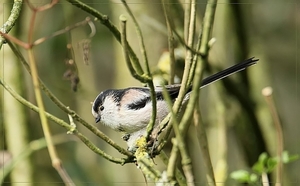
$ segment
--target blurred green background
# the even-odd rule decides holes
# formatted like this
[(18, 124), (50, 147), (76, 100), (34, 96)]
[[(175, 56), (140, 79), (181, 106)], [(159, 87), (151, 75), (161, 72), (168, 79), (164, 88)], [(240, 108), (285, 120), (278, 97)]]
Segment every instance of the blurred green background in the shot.
[[(264, 87), (269, 86), (273, 87), (274, 98), (282, 124), (284, 139), (284, 149), (293, 154), (300, 154), (299, 137), (300, 130), (299, 121), (300, 110), (299, 105), (299, 36), (300, 17), (299, 12), (300, 4), (296, 1), (270, 0), (260, 1), (256, 0), (230, 1), (223, 0), (218, 2), (212, 36), (217, 39), (209, 53), (209, 64), (225, 68), (244, 59), (254, 56), (260, 60), (258, 64), (248, 69), (250, 91), (247, 93), (254, 101), (257, 116), (261, 126), (268, 126), (272, 121), (261, 91)], [(111, 88), (124, 88), (130, 86), (142, 86), (139, 82), (131, 77), (125, 63), (120, 45), (105, 26), (95, 21), (96, 35), (90, 40), (88, 65), (84, 64), (83, 57), (82, 40), (87, 39), (90, 32), (89, 26), (79, 27), (71, 31), (48, 40), (34, 48), (34, 52), (38, 65), (40, 77), (52, 92), (66, 105), (75, 111), (87, 121), (93, 125), (94, 119), (91, 114), (91, 103), (101, 91)], [(60, 157), (67, 171), (77, 185), (145, 185), (144, 177), (134, 164), (127, 164), (122, 166), (109, 162), (93, 152), (72, 135), (67, 135), (65, 129), (50, 121), (51, 129), (54, 135), (59, 135), (57, 148)], [(43, 137), (42, 131), (38, 114), (25, 107), (15, 100), (1, 87), (0, 130), (0, 148), (3, 159), (7, 156), (16, 157), (32, 141)], [(127, 1), (141, 27), (151, 67), (155, 69), (160, 57), (168, 48), (165, 21), (161, 1), (132, 0)], [(47, 149), (43, 148), (32, 153), (29, 158), (18, 163), (10, 177), (5, 185), (18, 185), (24, 183), (31, 185), (62, 185), (61, 179), (51, 164)], [(34, 30), (34, 40), (50, 35), (56, 31), (84, 20), (88, 16), (92, 16), (65, 1), (61, 1), (51, 9), (37, 15)], [(31, 78), (13, 54), (8, 46), (4, 45), (1, 50), (0, 65), (0, 77), (22, 96), (31, 102), (35, 103)], [(213, 164), (218, 171), (218, 160), (220, 152), (219, 140), (223, 139), (219, 132), (215, 99), (224, 98), (222, 92), (216, 93), (221, 83), (219, 82), (206, 88), (201, 94), (201, 109), (207, 130)], [(237, 125), (244, 123), (236, 122), (226, 122), (226, 128), (228, 174), (234, 170), (243, 169), (249, 170), (247, 163), (245, 151), (248, 147), (243, 145), (243, 137), (237, 133)], [(128, 15), (123, 5), (119, 1), (107, 0), (95, 1), (88, 0), (83, 1), (107, 16), (119, 27), (119, 16), (123, 14)], [(191, 134), (188, 138), (197, 185), (206, 185), (204, 166), (196, 138), (191, 127)], [(26, 4), (24, 4), (19, 18), (10, 35), (27, 42), (30, 18), (32, 13)], [(67, 47), (68, 42), (72, 44), (80, 81), (77, 92), (72, 91), (71, 83), (62, 76), (69, 69), (74, 70), (74, 66), (70, 66), (65, 61), (71, 57)], [(284, 166), (284, 185), (294, 185), (299, 182), (300, 162), (296, 161)], [(77, 128), (103, 150), (113, 156), (122, 157), (119, 153), (78, 123)], [(243, 121), (235, 118), (245, 117), (234, 99), (226, 109), (225, 117), (230, 121)], [(141, 60), (137, 35), (131, 20), (128, 16), (128, 41)], [(175, 2), (172, 6), (172, 17), (179, 32), (183, 29), (183, 13), (181, 5)], [(47, 111), (68, 122), (68, 116), (45, 96), (44, 100)], [(1, 25), (8, 18), (12, 5), (11, 1), (2, 0), (0, 5)], [(126, 148), (126, 144), (121, 140), (121, 135), (102, 125), (96, 124), (101, 130), (115, 141)], [(205, 9), (206, 1), (197, 1), (198, 5), (197, 14), (198, 20), (196, 30), (199, 32)], [(264, 134), (274, 140), (268, 142), (274, 145), (267, 147), (272, 154), (276, 145), (275, 130), (267, 130)], [(227, 185), (239, 185), (228, 176)], [(49, 1), (29, 1), (38, 6)], [(156, 157), (155, 162), (163, 169), (162, 163)], [(19, 48), (27, 60), (26, 50)], [(238, 81), (240, 76), (235, 76), (231, 79)], [(253, 147), (249, 147), (251, 151), (257, 151)], [(243, 136), (247, 139), (247, 132)], [(230, 102), (232, 97), (225, 101)], [(16, 150), (10, 150), (11, 146)]]

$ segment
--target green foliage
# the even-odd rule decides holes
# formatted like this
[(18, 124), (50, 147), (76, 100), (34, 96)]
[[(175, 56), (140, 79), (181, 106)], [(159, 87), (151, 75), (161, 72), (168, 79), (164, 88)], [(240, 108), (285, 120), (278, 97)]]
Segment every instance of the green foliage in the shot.
[(299, 155), (297, 154), (290, 155), (289, 152), (285, 151), (282, 153), (282, 159), (283, 163), (289, 163), (295, 161), (299, 159)]
[(259, 157), (258, 161), (253, 165), (252, 170), (256, 172), (257, 174), (268, 173), (272, 172), (277, 164), (278, 161), (277, 158), (273, 158), (268, 156), (266, 152), (263, 152)]
[[(279, 157), (271, 157), (265, 152), (259, 156), (258, 160), (252, 167), (252, 171), (242, 170), (238, 170), (231, 173), (230, 176), (233, 179), (241, 183), (246, 183), (251, 184), (256, 182), (260, 176), (264, 173), (270, 173), (275, 169), (279, 162)], [(294, 161), (298, 159), (299, 159), (299, 154), (291, 155), (287, 151), (283, 151), (282, 156), (282, 162), (286, 164)]]
[(250, 173), (249, 171), (243, 170), (237, 170), (239, 171), (235, 171), (231, 173), (230, 177), (233, 179), (237, 180), (238, 182), (245, 183), (255, 183), (258, 179), (258, 175), (254, 173)]

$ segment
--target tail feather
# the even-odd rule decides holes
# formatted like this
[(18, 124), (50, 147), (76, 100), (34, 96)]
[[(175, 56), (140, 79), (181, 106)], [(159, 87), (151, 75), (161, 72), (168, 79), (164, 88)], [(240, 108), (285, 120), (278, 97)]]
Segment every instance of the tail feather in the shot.
[(202, 80), (201, 87), (199, 88), (202, 88), (214, 82), (222, 79), (233, 74), (241, 71), (252, 65), (256, 64), (259, 59), (254, 59), (254, 57), (252, 57), (242, 62), (232, 66), (215, 74), (208, 77)]

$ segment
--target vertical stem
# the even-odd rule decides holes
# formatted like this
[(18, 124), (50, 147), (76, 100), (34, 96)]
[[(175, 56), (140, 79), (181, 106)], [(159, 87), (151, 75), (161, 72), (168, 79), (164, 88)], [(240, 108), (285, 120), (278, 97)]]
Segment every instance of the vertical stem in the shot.
[(36, 99), (37, 105), (39, 108), (39, 112), (41, 123), (45, 137), (46, 142), (50, 157), (52, 162), (52, 166), (56, 169), (60, 176), (63, 180), (66, 185), (70, 185), (73, 186), (74, 184), (68, 174), (63, 167), (61, 161), (58, 157), (54, 144), (52, 140), (51, 133), (47, 119), (45, 112), (45, 109), (43, 101), (41, 92), (40, 87), (38, 72), (36, 62), (34, 57), (33, 50), (32, 39), (34, 31), (34, 26), (36, 15), (38, 11), (37, 9), (33, 9), (33, 14), (30, 21), (30, 26), (28, 35), (28, 39), (29, 47), (28, 49), (29, 63), (31, 71), (32, 83), (33, 81), (35, 95)]
[(40, 109), (39, 110), (40, 119), (42, 124), (43, 129), (47, 144), (48, 144), (48, 148), (51, 159), (53, 158), (57, 158), (55, 157), (56, 151), (54, 147), (53, 148), (53, 143), (51, 139), (50, 131), (48, 123), (46, 118), (45, 115), (44, 103), (43, 102), (41, 93), (40, 89), (40, 85), (38, 79), (38, 74), (36, 65), (32, 49), (29, 49), (28, 51), (29, 61), (31, 69), (32, 80), (33, 82), (35, 95), (37, 103), (37, 105)]
[[(190, 175), (187, 179), (189, 185), (193, 185), (194, 183), (192, 172), (190, 159), (187, 153), (185, 153), (184, 149), (181, 149), (181, 147), (185, 147), (185, 143), (183, 140), (180, 148), (178, 144), (174, 144), (172, 150), (170, 157), (169, 167), (167, 168), (168, 176), (173, 179), (175, 170), (171, 167), (174, 163), (175, 165), (178, 158), (178, 151), (177, 149), (178, 147), (182, 156), (185, 156), (182, 161), (182, 164), (186, 175)], [(182, 102), (185, 96), (186, 90), (188, 85), (187, 85), (192, 59), (192, 51), (188, 50), (186, 53), (185, 64), (184, 73), (178, 97), (174, 104), (173, 108), (173, 112), (176, 113), (179, 111)], [(193, 46), (193, 41), (195, 28), (196, 8), (196, 2), (197, 1), (193, 0), (191, 2), (190, 17), (188, 33), (188, 39), (187, 44), (191, 49)], [(178, 138), (178, 141), (181, 142), (180, 138), (181, 136), (176, 134), (176, 138)], [(170, 123), (174, 122), (172, 118)], [(180, 122), (179, 128), (181, 124), (182, 125)], [(173, 128), (175, 127), (173, 124)], [(182, 137), (184, 138), (184, 134)]]
[(172, 28), (172, 24), (169, 15), (169, 4), (167, 8), (166, 1), (167, 0), (163, 0), (163, 5), (164, 13), (166, 20), (168, 32), (168, 44), (169, 50), (170, 66), (169, 83), (170, 84), (174, 84), (175, 70), (175, 63), (174, 48), (174, 38)]
[[(176, 179), (179, 185), (181, 186), (185, 186), (186, 184), (186, 180), (181, 171), (176, 167), (173, 169), (175, 169)], [(168, 165), (169, 159), (169, 158), (166, 153), (162, 150), (159, 154), (160, 159), (162, 160), (165, 165)]]
[(270, 186), (270, 185), (267, 173), (263, 172), (261, 177), (262, 181), (262, 186)]
[(178, 157), (178, 148), (182, 158), (182, 168), (184, 172), (185, 176), (187, 180), (187, 185), (191, 186), (195, 186), (194, 179), (194, 178), (192, 170), (192, 165), (191, 167), (192, 162), (187, 150), (187, 146), (183, 137), (183, 133), (179, 130), (179, 124), (177, 120), (176, 121), (176, 116), (174, 112), (171, 108), (172, 102), (169, 96), (165, 87), (163, 87), (163, 95), (166, 101), (170, 107), (172, 117), (174, 118), (172, 123), (175, 135), (176, 135), (176, 139), (172, 139), (173, 146), (172, 153), (170, 158), (171, 160), (172, 157), (175, 161), (170, 161), (168, 167), (168, 175), (173, 176), (168, 178), (173, 179), (175, 171), (176, 165), (176, 159), (174, 159)]
[(276, 186), (281, 186), (282, 180), (283, 164), (282, 160), (283, 144), (283, 136), (282, 129), (278, 113), (273, 99), (272, 93), (273, 91), (271, 87), (267, 87), (262, 90), (263, 97), (264, 96), (267, 103), (269, 107), (274, 123), (275, 128), (277, 133), (277, 155), (279, 159), (279, 162), (276, 171)]
[(184, 3), (183, 8), (184, 6), (184, 39), (185, 43), (187, 43), (189, 35), (189, 31), (190, 19), (191, 6), (191, 2), (192, 1), (188, 0), (189, 1), (188, 3)]
[(212, 185), (216, 186), (216, 182), (215, 180), (213, 167), (211, 163), (211, 159), (208, 145), (208, 141), (204, 125), (201, 118), (200, 110), (198, 108), (194, 113), (194, 120), (197, 132), (197, 138), (200, 145), (201, 150), (203, 158), (207, 171), (206, 178), (207, 178), (207, 182), (212, 184)]
[[(211, 38), (211, 33), (214, 20), (215, 13), (217, 2), (217, 0), (209, 0), (207, 4), (204, 18), (203, 27), (202, 37), (200, 47), (200, 53), (202, 54), (197, 64), (196, 65), (195, 73), (195, 77), (193, 80), (193, 91), (192, 91), (190, 99), (185, 112), (182, 118), (181, 125), (180, 127), (181, 131), (186, 131), (189, 125), (189, 120), (192, 114), (198, 100), (200, 92), (199, 88), (201, 84), (204, 64), (206, 64), (209, 49), (208, 44), (210, 36)], [(206, 163), (208, 168), (209, 168), (208, 175), (208, 176), (213, 183), (213, 185), (216, 185), (214, 173), (212, 169), (212, 167), (210, 159), (209, 151), (208, 150), (203, 152), (203, 156), (207, 158), (205, 162)], [(200, 117), (198, 121), (200, 125), (197, 127), (202, 126), (203, 126), (201, 118)], [(201, 148), (206, 148), (202, 146), (201, 146)], [(201, 142), (200, 145), (202, 145)]]
[(29, 61), (31, 70), (31, 74), (34, 87), (35, 97), (36, 97), (37, 105), (39, 108), (39, 113), (42, 126), (46, 141), (50, 157), (52, 161), (52, 165), (53, 165), (55, 169), (59, 170), (58, 167), (59, 167), (61, 163), (59, 158), (57, 157), (57, 153), (52, 140), (51, 136), (51, 132), (45, 115), (45, 111), (44, 104), (42, 98), (39, 81), (38, 80), (38, 75), (36, 63), (34, 57), (32, 48), (31, 47), (28, 51)]
[(149, 64), (144, 42), (142, 33), (141, 29), (132, 12), (125, 0), (121, 0), (121, 1), (125, 7), (133, 21), (135, 26), (140, 46), (140, 48), (146, 67), (146, 71), (149, 76), (151, 75)]

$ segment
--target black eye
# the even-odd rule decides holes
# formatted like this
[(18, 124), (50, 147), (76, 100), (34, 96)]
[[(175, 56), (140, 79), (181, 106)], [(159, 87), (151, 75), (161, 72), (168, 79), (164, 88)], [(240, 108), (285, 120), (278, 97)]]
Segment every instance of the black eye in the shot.
[(100, 106), (99, 108), (101, 112), (102, 111), (104, 110), (104, 106)]

